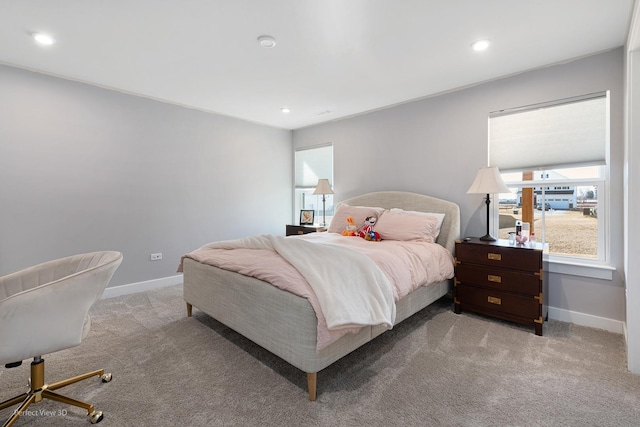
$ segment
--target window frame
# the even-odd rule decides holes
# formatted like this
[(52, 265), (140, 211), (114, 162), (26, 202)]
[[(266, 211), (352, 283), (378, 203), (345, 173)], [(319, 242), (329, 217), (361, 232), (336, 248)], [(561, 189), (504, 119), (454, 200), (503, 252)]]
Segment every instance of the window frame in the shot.
[[(592, 94), (553, 101), (491, 113), (488, 119), (489, 125), (488, 140), (489, 152), (491, 152), (491, 118), (497, 116), (511, 113), (515, 114), (538, 108), (560, 105), (592, 98), (599, 95), (605, 98), (606, 109), (605, 163), (600, 165), (600, 173), (597, 178), (535, 179), (544, 170), (562, 171), (563, 166), (543, 168), (528, 168), (500, 171), (504, 173), (521, 173), (525, 171), (534, 171), (534, 180), (528, 181), (522, 180), (504, 179), (507, 186), (511, 188), (544, 188), (556, 185), (561, 186), (569, 185), (573, 187), (595, 185), (598, 189), (598, 232), (597, 236), (598, 253), (597, 258), (591, 258), (551, 254), (547, 252), (544, 257), (549, 272), (583, 276), (608, 280), (612, 280), (614, 268), (610, 266), (610, 211), (611, 207), (610, 198), (610, 91), (604, 91), (597, 94)], [(493, 219), (491, 224), (494, 235), (498, 235), (499, 229), (499, 203), (492, 203), (492, 215)], [(565, 166), (572, 167), (593, 166), (593, 163), (587, 164), (576, 163)], [(546, 214), (543, 208), (542, 215)]]

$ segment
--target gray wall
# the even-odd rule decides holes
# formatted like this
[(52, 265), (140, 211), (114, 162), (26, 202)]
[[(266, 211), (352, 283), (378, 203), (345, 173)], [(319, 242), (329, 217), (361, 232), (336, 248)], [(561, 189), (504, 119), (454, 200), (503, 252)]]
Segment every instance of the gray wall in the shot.
[(627, 304), (627, 357), (629, 370), (640, 375), (640, 265), (638, 261), (640, 257), (640, 249), (638, 245), (640, 238), (640, 225), (637, 220), (637, 214), (640, 210), (640, 2), (635, 3), (627, 45), (625, 87), (627, 92), (626, 105), (626, 134), (625, 167), (625, 272)]
[[(284, 226), (291, 218), (292, 147), (291, 132), (168, 104), (6, 66), (0, 66), (0, 275), (44, 261), (81, 252), (108, 249), (123, 251), (124, 259), (110, 286), (140, 282), (175, 275), (181, 255), (211, 241), (265, 233), (284, 234)], [(149, 261), (149, 254), (163, 252), (163, 261)]]
[(402, 190), (426, 193), (454, 201), (461, 207), (461, 235), (479, 236), (485, 233), (485, 206), (480, 195), (466, 195), (478, 168), (487, 165), (488, 113), (501, 109), (516, 107), (606, 90), (611, 90), (611, 163), (610, 200), (612, 208), (610, 217), (611, 263), (617, 270), (612, 281), (557, 274), (550, 274), (550, 305), (556, 308), (617, 320), (625, 320), (624, 284), (621, 273), (623, 262), (623, 175), (623, 48), (564, 64), (549, 67), (465, 89), (338, 121), (296, 130), (293, 134), (294, 148), (330, 142), (334, 144), (334, 187), (336, 201), (369, 191), (386, 190)]

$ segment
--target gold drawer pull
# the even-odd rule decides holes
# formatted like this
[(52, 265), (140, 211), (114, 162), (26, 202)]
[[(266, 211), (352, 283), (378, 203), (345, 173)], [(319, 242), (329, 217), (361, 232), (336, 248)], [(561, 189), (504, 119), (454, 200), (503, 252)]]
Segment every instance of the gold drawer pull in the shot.
[(488, 253), (488, 259), (493, 260), (501, 261), (501, 254), (492, 253)]
[(298, 231), (297, 233), (298, 235), (302, 235), (305, 233), (302, 231)]
[(501, 283), (501, 276), (492, 275), (488, 275), (487, 279), (491, 282)]
[(493, 297), (492, 296), (488, 296), (488, 302), (494, 304), (501, 305), (501, 298)]

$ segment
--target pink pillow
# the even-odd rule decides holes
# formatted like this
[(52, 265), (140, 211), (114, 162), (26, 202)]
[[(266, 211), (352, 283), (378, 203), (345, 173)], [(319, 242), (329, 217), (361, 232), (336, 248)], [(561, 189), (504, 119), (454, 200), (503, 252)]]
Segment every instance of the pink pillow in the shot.
[(444, 220), (445, 214), (443, 213), (430, 213), (418, 211), (407, 211), (397, 208), (392, 208), (390, 212), (400, 213), (409, 215), (432, 216), (436, 217), (438, 221), (437, 227), (436, 228), (435, 239), (437, 239), (440, 233), (441, 227)]
[(347, 225), (346, 217), (350, 216), (353, 217), (357, 228), (360, 228), (364, 223), (365, 218), (369, 216), (374, 216), (379, 219), (384, 209), (382, 208), (358, 206), (351, 206), (344, 204), (338, 206), (329, 226), (328, 232), (341, 233)]
[(374, 227), (374, 230), (380, 234), (382, 240), (411, 241), (419, 241), (423, 242), (434, 243), (438, 223), (438, 219), (434, 216), (410, 215), (386, 210), (380, 217)]

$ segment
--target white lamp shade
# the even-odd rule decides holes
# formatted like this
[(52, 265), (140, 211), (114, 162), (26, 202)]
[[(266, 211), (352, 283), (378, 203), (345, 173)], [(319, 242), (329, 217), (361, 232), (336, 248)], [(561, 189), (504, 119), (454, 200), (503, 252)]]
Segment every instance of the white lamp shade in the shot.
[(502, 179), (498, 167), (484, 167), (479, 169), (476, 177), (473, 183), (467, 192), (467, 194), (487, 194), (506, 193), (510, 193), (511, 191), (506, 185)]
[(328, 179), (319, 179), (316, 187), (313, 194), (315, 195), (334, 194)]

